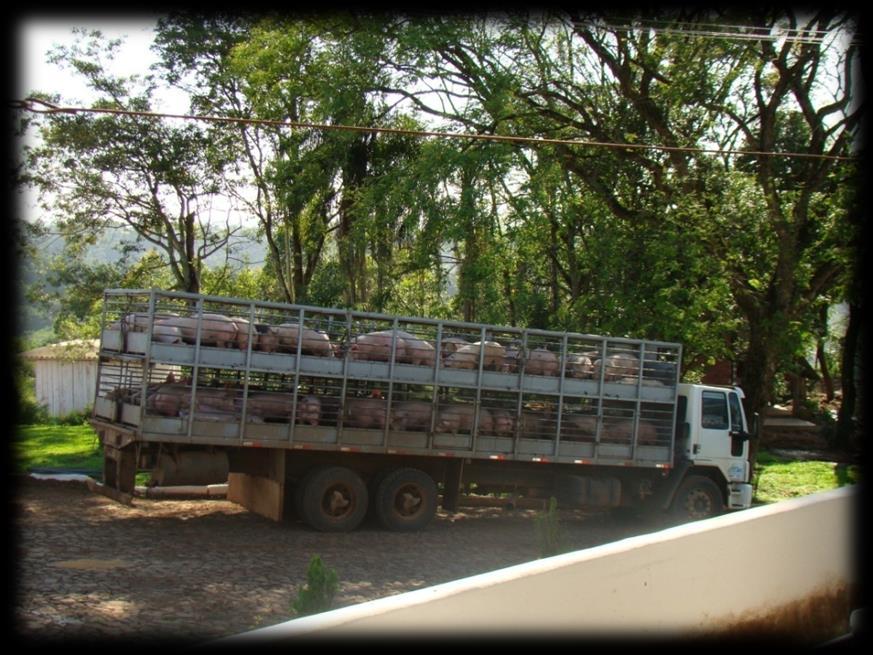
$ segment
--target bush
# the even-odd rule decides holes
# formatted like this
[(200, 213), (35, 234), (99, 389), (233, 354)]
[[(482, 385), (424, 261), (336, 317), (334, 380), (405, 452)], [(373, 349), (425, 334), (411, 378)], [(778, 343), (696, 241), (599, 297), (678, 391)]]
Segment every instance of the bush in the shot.
[(72, 426), (77, 425), (82, 425), (86, 424), (92, 413), (92, 407), (86, 407), (85, 409), (78, 411), (71, 412), (61, 417), (51, 417), (48, 422), (55, 425), (68, 425)]
[(540, 551), (540, 557), (548, 557), (567, 551), (566, 541), (564, 533), (558, 517), (556, 497), (551, 497), (549, 501), (549, 505), (547, 510), (538, 514), (535, 518), (535, 523), (538, 539)]
[(46, 424), (51, 421), (48, 411), (47, 405), (37, 403), (35, 399), (31, 398), (21, 398), (18, 407), (18, 414), (16, 418), (17, 423), (24, 425)]
[(292, 604), (292, 610), (299, 616), (319, 613), (330, 609), (336, 592), (338, 588), (338, 577), (336, 571), (325, 567), (318, 555), (314, 555), (310, 561), (307, 573), (307, 581), (297, 598)]

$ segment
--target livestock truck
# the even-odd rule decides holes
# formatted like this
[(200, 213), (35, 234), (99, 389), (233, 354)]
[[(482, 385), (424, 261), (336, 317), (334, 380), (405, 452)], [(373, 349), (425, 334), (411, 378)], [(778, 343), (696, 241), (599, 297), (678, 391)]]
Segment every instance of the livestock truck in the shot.
[(295, 514), (316, 531), (354, 530), (369, 513), (387, 530), (417, 530), (427, 525), (439, 507), (455, 512), (462, 494), (504, 494), (503, 498), (556, 498), (563, 508), (649, 506), (688, 520), (751, 506), (748, 430), (740, 388), (680, 383), (681, 344), (403, 316), (157, 290), (105, 290), (95, 400), (91, 422), (103, 446), (105, 491), (120, 498), (131, 497), (136, 471), (150, 469), (158, 483), (181, 465), (201, 472), (215, 466), (227, 472), (228, 498), (276, 522)]

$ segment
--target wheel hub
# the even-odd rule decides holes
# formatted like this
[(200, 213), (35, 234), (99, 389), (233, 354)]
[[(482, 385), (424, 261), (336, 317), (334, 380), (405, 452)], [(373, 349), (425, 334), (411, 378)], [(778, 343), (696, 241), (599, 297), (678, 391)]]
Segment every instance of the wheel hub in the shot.
[(351, 494), (348, 488), (338, 485), (328, 489), (325, 493), (322, 505), (325, 513), (334, 518), (343, 516), (352, 510), (352, 505)]
[(703, 518), (712, 515), (712, 505), (710, 497), (703, 490), (692, 490), (689, 494), (686, 503), (686, 507), (690, 515), (695, 518)]
[(398, 513), (406, 517), (414, 515), (418, 511), (422, 503), (422, 497), (420, 491), (414, 487), (406, 487), (398, 491), (395, 500), (395, 508)]

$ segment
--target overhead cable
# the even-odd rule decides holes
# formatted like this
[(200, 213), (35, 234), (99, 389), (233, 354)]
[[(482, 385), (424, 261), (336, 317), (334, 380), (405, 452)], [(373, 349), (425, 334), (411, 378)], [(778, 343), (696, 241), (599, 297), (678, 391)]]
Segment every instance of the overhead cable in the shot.
[(810, 153), (778, 152), (657, 145), (657, 144), (622, 143), (585, 140), (470, 133), (446, 132), (397, 128), (317, 123), (203, 115), (192, 115), (104, 108), (60, 107), (42, 99), (30, 97), (22, 101), (13, 101), (13, 108), (44, 114), (78, 114), (89, 113), (159, 119), (165, 118), (231, 124), (241, 124), (267, 126), (280, 128), (345, 131), (392, 134), (419, 137), (436, 137), (512, 143), (526, 145), (562, 145), (609, 148), (623, 150), (655, 150), (667, 152), (685, 152), (701, 154), (764, 156), (851, 161), (856, 157)]

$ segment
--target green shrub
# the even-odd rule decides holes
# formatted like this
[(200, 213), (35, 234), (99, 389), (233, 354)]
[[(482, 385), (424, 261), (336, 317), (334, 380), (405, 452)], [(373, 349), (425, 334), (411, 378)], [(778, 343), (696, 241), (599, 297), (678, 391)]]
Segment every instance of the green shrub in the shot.
[(307, 573), (307, 581), (297, 598), (292, 604), (292, 609), (296, 615), (301, 616), (319, 613), (330, 609), (336, 592), (338, 588), (338, 577), (335, 570), (325, 567), (318, 555), (314, 555), (310, 561)]
[(51, 422), (51, 418), (49, 415), (47, 405), (38, 403), (34, 398), (20, 398), (18, 405), (18, 413), (16, 417), (17, 423), (23, 425), (28, 425), (47, 424)]
[(61, 417), (53, 417), (48, 421), (52, 424), (57, 425), (66, 425), (73, 426), (86, 424), (92, 413), (91, 407), (86, 407), (85, 409), (78, 411), (71, 412)]
[(540, 557), (548, 557), (567, 551), (566, 539), (558, 517), (556, 497), (550, 497), (548, 509), (535, 516), (535, 522), (540, 552)]

